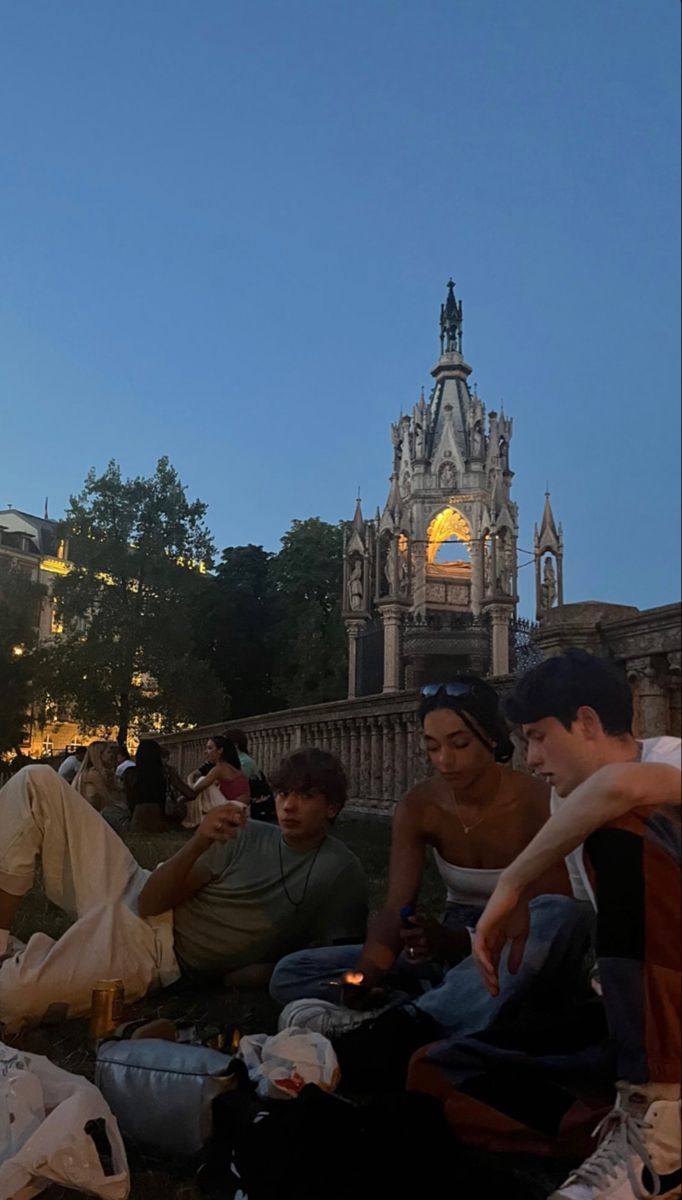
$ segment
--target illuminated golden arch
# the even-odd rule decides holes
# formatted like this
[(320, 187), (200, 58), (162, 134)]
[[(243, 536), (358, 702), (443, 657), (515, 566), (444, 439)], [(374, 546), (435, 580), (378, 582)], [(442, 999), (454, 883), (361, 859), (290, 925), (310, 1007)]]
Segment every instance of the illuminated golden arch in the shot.
[(432, 519), (427, 531), (427, 562), (431, 564), (435, 561), (439, 548), (443, 543), (454, 537), (455, 539), (464, 543), (468, 552), (472, 537), (471, 528), (465, 517), (457, 510), (447, 506)]

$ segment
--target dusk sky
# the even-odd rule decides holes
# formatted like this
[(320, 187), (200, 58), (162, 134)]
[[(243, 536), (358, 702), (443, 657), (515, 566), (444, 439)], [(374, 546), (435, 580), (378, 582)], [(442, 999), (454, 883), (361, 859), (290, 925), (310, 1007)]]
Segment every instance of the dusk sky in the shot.
[[(648, 607), (679, 600), (680, 285), (679, 276), (680, 3), (676, 0), (344, 0), (61, 0), (0, 0), (0, 504), (59, 516), (89, 469), (116, 458), (125, 474), (151, 473), (159, 455), (168, 454), (191, 495), (203, 498), (217, 547), (254, 542), (274, 551), (293, 518), (350, 519), (359, 485), (366, 514), (385, 503), (391, 466), (390, 423), (414, 404), (438, 357), (438, 312), (450, 274), (464, 308), (464, 354), (485, 404), (514, 416), (512, 495), (520, 507), (519, 547), (529, 551), (548, 480), (555, 514), (564, 526), (566, 600), (599, 599)], [(522, 613), (532, 615), (530, 567), (520, 570)]]

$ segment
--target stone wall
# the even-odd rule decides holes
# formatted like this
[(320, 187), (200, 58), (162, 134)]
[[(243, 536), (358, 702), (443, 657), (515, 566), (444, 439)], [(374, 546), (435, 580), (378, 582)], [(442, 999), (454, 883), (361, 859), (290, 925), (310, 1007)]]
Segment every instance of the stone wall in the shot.
[[(159, 738), (171, 748), (172, 761), (184, 777), (205, 758), (204, 748), (207, 737), (239, 727), (247, 732), (251, 754), (268, 775), (286, 752), (301, 746), (317, 746), (338, 754), (349, 776), (349, 793), (358, 807), (390, 812), (401, 795), (429, 771), (422, 748), (417, 713), (420, 693), (414, 690), (288, 710), (246, 718), (238, 722), (221, 723)], [(588, 602), (553, 608), (543, 622), (537, 638), (546, 657), (570, 645), (579, 645), (595, 653), (610, 656), (625, 666), (635, 694), (635, 733), (643, 737), (669, 733), (680, 735), (680, 661), (681, 653), (680, 604), (644, 611), (622, 606)], [(502, 695), (514, 684), (509, 676), (490, 680)]]
[(596, 654), (610, 656), (625, 667), (634, 692), (635, 714), (635, 734), (640, 737), (649, 737), (666, 733), (680, 736), (680, 664), (682, 645), (682, 606), (675, 604), (642, 611), (632, 607), (595, 602), (585, 602), (553, 608), (543, 620), (536, 640), (546, 657), (558, 654), (565, 646), (578, 645)]

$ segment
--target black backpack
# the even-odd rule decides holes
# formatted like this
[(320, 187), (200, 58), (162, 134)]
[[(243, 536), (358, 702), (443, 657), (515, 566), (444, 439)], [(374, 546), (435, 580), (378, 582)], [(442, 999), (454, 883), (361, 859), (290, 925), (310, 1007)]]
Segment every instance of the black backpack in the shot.
[(305, 1200), (378, 1200), (383, 1196), (394, 1199), (439, 1196), (446, 1180), (448, 1194), (463, 1199), (476, 1196), (478, 1200), (529, 1200), (529, 1193), (507, 1172), (472, 1163), (446, 1123), (439, 1100), (414, 1092), (402, 1092), (361, 1106), (325, 1092), (312, 1084), (305, 1086), (295, 1100), (261, 1102), (254, 1097), (248, 1106), (225, 1097), (215, 1104), (216, 1135), (211, 1156), (196, 1180), (205, 1196), (213, 1200)]

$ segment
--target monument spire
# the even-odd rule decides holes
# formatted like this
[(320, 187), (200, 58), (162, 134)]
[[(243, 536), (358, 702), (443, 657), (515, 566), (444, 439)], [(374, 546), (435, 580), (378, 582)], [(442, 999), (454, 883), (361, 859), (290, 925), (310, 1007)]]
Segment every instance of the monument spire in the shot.
[(447, 295), (445, 303), (441, 305), (440, 318), (440, 333), (441, 355), (452, 352), (461, 353), (462, 343), (462, 303), (456, 300), (454, 292), (455, 284), (451, 277), (447, 285)]

